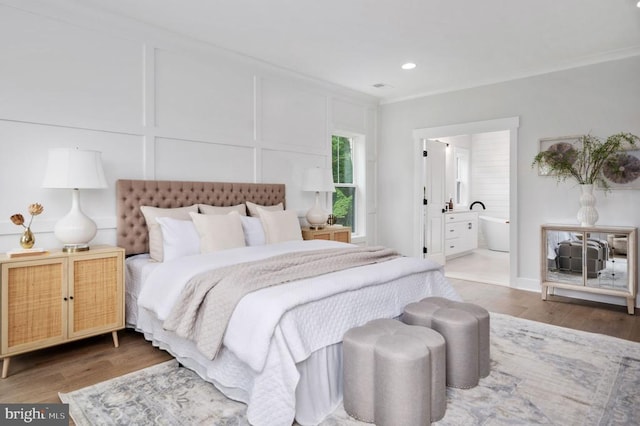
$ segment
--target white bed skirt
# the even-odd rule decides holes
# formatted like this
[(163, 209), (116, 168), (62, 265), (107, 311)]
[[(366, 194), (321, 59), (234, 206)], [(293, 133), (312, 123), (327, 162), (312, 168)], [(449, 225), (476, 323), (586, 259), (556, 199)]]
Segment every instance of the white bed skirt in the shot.
[[(258, 375), (229, 351), (224, 348), (216, 359), (212, 361), (205, 358), (192, 341), (177, 336), (172, 332), (163, 329), (162, 324), (151, 312), (141, 309), (138, 314), (136, 330), (143, 333), (146, 339), (155, 346), (167, 351), (184, 366), (194, 371), (201, 377), (212, 384), (229, 398), (248, 404), (254, 382)], [(296, 391), (295, 421), (304, 426), (317, 425), (329, 414), (335, 410), (342, 400), (342, 344), (337, 343), (316, 351), (305, 360), (296, 364), (299, 375)]]

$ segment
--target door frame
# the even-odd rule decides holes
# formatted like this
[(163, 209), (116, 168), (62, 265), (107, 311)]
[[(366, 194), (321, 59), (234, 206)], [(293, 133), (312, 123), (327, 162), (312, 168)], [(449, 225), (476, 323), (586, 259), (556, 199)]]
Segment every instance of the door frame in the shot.
[(509, 172), (510, 224), (510, 283), (514, 284), (518, 273), (517, 269), (518, 237), (518, 215), (517, 182), (518, 172), (517, 153), (519, 116), (497, 119), (464, 123), (435, 127), (413, 129), (414, 158), (414, 188), (413, 192), (414, 220), (413, 229), (418, 231), (413, 233), (414, 237), (413, 245), (414, 256), (423, 257), (422, 248), (424, 244), (424, 224), (422, 212), (423, 187), (422, 178), (422, 140), (427, 139), (435, 139), (461, 135), (483, 133), (499, 131), (509, 131), (509, 158), (510, 168)]

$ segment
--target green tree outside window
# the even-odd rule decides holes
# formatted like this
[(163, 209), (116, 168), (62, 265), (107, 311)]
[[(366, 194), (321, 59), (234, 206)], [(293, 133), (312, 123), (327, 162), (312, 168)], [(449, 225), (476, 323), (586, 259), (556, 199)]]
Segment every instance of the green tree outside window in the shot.
[(354, 220), (355, 214), (355, 203), (356, 189), (354, 184), (353, 175), (352, 139), (348, 137), (332, 135), (332, 165), (333, 177), (336, 191), (333, 195), (333, 213), (336, 217), (336, 223), (351, 227), (353, 232), (356, 232)]

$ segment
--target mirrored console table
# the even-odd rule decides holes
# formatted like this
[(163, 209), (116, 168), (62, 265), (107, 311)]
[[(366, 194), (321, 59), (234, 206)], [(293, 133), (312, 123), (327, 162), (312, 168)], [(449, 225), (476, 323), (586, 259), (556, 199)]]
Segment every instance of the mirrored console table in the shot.
[(559, 288), (626, 298), (628, 314), (634, 314), (635, 302), (637, 291), (637, 227), (614, 227), (604, 226), (584, 227), (577, 225), (545, 224), (541, 226), (541, 274), (542, 300), (547, 300), (548, 295), (553, 293), (553, 288)]

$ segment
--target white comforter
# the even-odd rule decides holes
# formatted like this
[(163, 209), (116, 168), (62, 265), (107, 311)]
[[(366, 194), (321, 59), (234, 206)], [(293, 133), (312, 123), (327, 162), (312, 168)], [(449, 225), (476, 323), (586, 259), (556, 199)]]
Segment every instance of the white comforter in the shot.
[[(246, 391), (249, 396), (247, 418), (254, 425), (291, 425), (295, 412), (295, 387), (299, 376), (295, 366), (317, 350), (341, 341), (344, 332), (371, 319), (398, 316), (406, 304), (430, 295), (457, 298), (456, 293), (445, 280), (440, 265), (433, 262), (403, 257), (388, 262), (360, 267), (263, 289), (245, 296), (237, 306), (230, 320), (223, 342), (225, 349), (232, 353), (233, 357), (249, 366), (255, 374)], [(179, 294), (190, 278), (199, 273), (212, 268), (261, 259), (283, 253), (344, 246), (343, 242), (315, 241), (299, 241), (229, 250), (220, 252), (186, 257), (158, 265), (148, 276), (138, 299), (139, 306), (154, 313), (160, 321), (166, 319)], [(407, 285), (400, 277), (424, 274), (424, 279), (412, 280), (418, 284)], [(226, 376), (223, 380), (228, 383), (234, 379)]]

